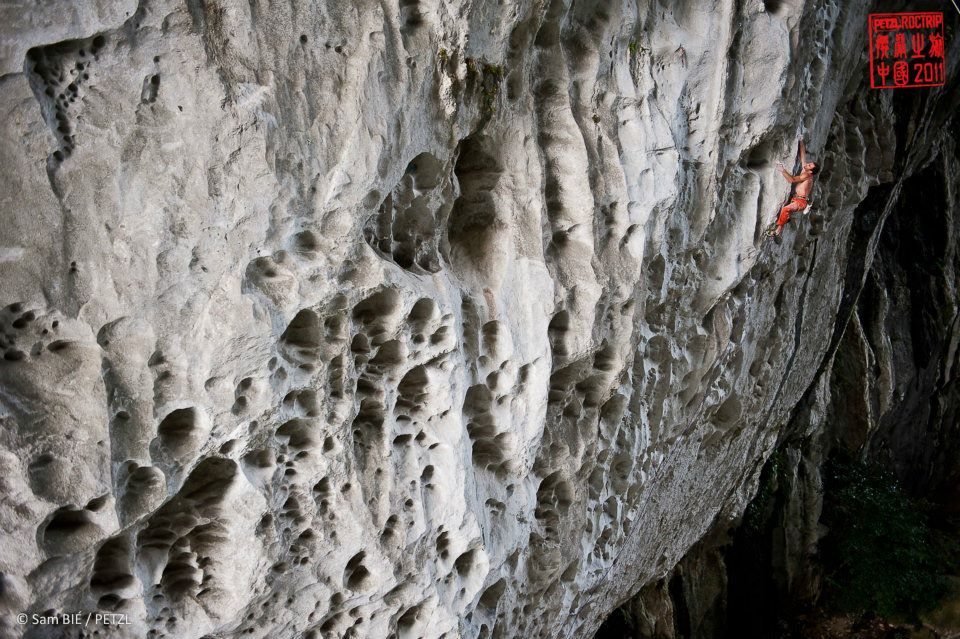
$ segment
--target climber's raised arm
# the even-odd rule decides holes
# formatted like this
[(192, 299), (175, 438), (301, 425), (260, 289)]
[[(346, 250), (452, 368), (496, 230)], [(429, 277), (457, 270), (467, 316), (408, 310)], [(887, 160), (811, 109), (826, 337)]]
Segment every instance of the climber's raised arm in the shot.
[(805, 153), (805, 147), (802, 136), (798, 136), (799, 148), (799, 154), (801, 162), (801, 171), (799, 175), (795, 176), (786, 171), (781, 161), (777, 163), (777, 167), (785, 179), (790, 183), (796, 185), (792, 190), (792, 195), (789, 203), (782, 208), (775, 225), (768, 230), (768, 235), (779, 236), (784, 225), (789, 221), (791, 213), (801, 211), (807, 208), (813, 188), (814, 175), (818, 172), (818, 166), (813, 162), (808, 162)]

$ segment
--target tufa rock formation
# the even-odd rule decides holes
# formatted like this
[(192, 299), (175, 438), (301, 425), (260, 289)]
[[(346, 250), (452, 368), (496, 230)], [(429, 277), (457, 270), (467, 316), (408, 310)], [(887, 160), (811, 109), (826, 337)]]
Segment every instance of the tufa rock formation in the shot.
[[(868, 91), (865, 3), (840, 0), (440, 1), (93, 0), (1, 8), (0, 87), (0, 481), (0, 621), (5, 636), (224, 638), (590, 638), (611, 610), (646, 587), (660, 593), (651, 608), (674, 605), (659, 586), (691, 550), (741, 519), (768, 457), (794, 433), (828, 434), (829, 418), (863, 403), (860, 442), (879, 428), (906, 468), (927, 463), (932, 483), (956, 476), (956, 390), (942, 391), (957, 369), (957, 217), (952, 202), (957, 193), (956, 90)], [(794, 158), (798, 128), (822, 169), (809, 214), (796, 216), (780, 246), (763, 236), (788, 188), (772, 165)], [(19, 625), (17, 612), (123, 612), (129, 626), (44, 628)], [(922, 436), (891, 427), (896, 411), (925, 416), (950, 434), (952, 449), (909, 446)], [(947, 408), (904, 403), (911, 351), (920, 383)], [(690, 567), (707, 589), (722, 590), (722, 569), (707, 559)], [(920, 321), (909, 352), (889, 340)], [(917, 241), (906, 245), (884, 228), (886, 219)], [(914, 226), (922, 200), (940, 216)], [(947, 72), (957, 70), (957, 38), (951, 39)], [(810, 544), (810, 530), (798, 525), (797, 548)]]

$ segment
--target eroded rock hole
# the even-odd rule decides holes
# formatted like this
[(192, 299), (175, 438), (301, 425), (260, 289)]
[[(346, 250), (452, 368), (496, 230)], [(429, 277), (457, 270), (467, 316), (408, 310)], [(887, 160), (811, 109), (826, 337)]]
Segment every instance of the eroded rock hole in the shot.
[(441, 268), (438, 255), (439, 232), (438, 225), (447, 205), (449, 182), (445, 175), (443, 165), (430, 153), (422, 153), (411, 160), (396, 187), (381, 203), (377, 213), (369, 218), (364, 229), (364, 238), (370, 246), (402, 268), (413, 271), (438, 272)]
[(156, 73), (148, 76), (144, 78), (141, 93), (141, 102), (145, 104), (151, 104), (156, 101), (160, 86), (160, 74)]
[(135, 581), (129, 564), (130, 546), (126, 538), (118, 537), (105, 542), (98, 551), (94, 561), (93, 570), (89, 584), (92, 592), (99, 595), (119, 592), (133, 585)]
[(347, 562), (344, 573), (344, 583), (346, 587), (352, 590), (359, 590), (370, 576), (369, 570), (365, 567), (363, 563), (366, 557), (365, 552), (361, 551), (355, 555)]
[(198, 414), (195, 408), (189, 407), (171, 411), (160, 423), (158, 427), (158, 438), (162, 450), (173, 455), (182, 455), (191, 449), (198, 427)]
[(79, 551), (90, 546), (97, 541), (101, 533), (101, 529), (93, 521), (89, 511), (68, 506), (58, 509), (43, 528), (40, 536), (44, 550), (50, 555), (66, 554)]
[(100, 53), (106, 44), (104, 35), (91, 38), (64, 41), (41, 47), (32, 48), (27, 53), (24, 69), (34, 94), (40, 106), (44, 119), (57, 140), (57, 147), (51, 155), (51, 160), (57, 165), (71, 155), (76, 145), (76, 124), (78, 120), (78, 99), (81, 105), (85, 89)]
[(454, 171), (460, 190), (460, 195), (455, 202), (451, 211), (447, 227), (447, 242), (449, 249), (449, 261), (459, 267), (469, 267), (482, 270), (487, 262), (495, 256), (498, 231), (504, 224), (498, 219), (494, 191), (504, 170), (487, 149), (488, 142), (478, 135), (463, 139), (458, 149)]
[(322, 335), (319, 318), (316, 313), (309, 309), (304, 309), (297, 313), (281, 336), (280, 341), (280, 350), (285, 359), (296, 364), (311, 364), (317, 361), (319, 354), (319, 349)]

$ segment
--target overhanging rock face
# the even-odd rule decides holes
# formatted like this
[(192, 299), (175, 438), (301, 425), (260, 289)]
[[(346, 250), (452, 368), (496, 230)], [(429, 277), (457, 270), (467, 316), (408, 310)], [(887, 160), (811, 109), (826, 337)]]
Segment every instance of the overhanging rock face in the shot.
[[(61, 27), (32, 30), (25, 57), (0, 78), (2, 402), (0, 596), (9, 633), (22, 633), (11, 616), (18, 611), (117, 610), (131, 621), (112, 637), (589, 637), (613, 606), (668, 570), (717, 522), (739, 517), (781, 427), (828, 355), (845, 295), (860, 286), (885, 205), (881, 197), (859, 228), (854, 213), (871, 187), (896, 192), (894, 151), (910, 143), (897, 137), (892, 96), (865, 92), (865, 9), (844, 0), (649, 3), (424, 1), (263, 3), (240, 0), (145, 1), (122, 16), (106, 2)], [(782, 246), (762, 237), (787, 189), (772, 163), (793, 160), (798, 126), (823, 169), (812, 212), (789, 226)], [(12, 22), (1, 28), (4, 42), (24, 37)], [(933, 122), (919, 105), (914, 126)]]

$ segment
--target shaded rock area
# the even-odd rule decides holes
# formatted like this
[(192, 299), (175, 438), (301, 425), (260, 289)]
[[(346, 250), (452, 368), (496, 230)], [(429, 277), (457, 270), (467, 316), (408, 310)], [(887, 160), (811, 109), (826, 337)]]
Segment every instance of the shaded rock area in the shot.
[[(930, 138), (917, 169), (892, 184), (874, 186), (856, 212), (876, 247), (858, 295), (853, 298), (849, 314), (841, 314), (833, 334), (835, 349), (825, 358), (816, 377), (781, 432), (782, 439), (762, 470), (759, 492), (735, 526), (719, 526), (694, 547), (669, 575), (647, 586), (606, 619), (596, 638), (667, 637), (952, 637), (958, 635), (956, 559), (945, 552), (937, 557), (949, 591), (918, 619), (866, 617), (821, 605), (825, 595), (824, 574), (837, 569), (821, 557), (826, 537), (838, 534), (823, 524), (824, 499), (831, 499), (830, 487), (825, 485), (829, 458), (852, 457), (891, 471), (904, 492), (929, 503), (930, 514), (944, 535), (959, 539), (955, 516), (960, 510), (957, 489), (960, 470), (958, 410), (960, 406), (957, 347), (960, 342), (957, 287), (960, 270), (955, 194), (960, 166), (956, 143), (960, 122), (953, 116)], [(923, 97), (896, 101), (898, 136), (905, 137)]]
[[(653, 637), (717, 637), (757, 586), (737, 566), (735, 531), (751, 501), (767, 499), (755, 533), (768, 541), (771, 615), (784, 594), (817, 597), (817, 574), (808, 561), (819, 539), (820, 471), (831, 447), (843, 446), (889, 462), (912, 489), (956, 500), (957, 253), (956, 16), (949, 18), (948, 89), (897, 93), (866, 90), (866, 4), (840, 0), (579, 2), (139, 0), (4, 7), (0, 31), (0, 429), (0, 633), (13, 637), (590, 638), (619, 605)], [(774, 164), (794, 157), (798, 129), (822, 168), (808, 215), (795, 216), (781, 245), (763, 237), (787, 189)], [(16, 623), (17, 612), (122, 612), (129, 626), (47, 628)], [(780, 482), (771, 493), (762, 475), (776, 460)]]

